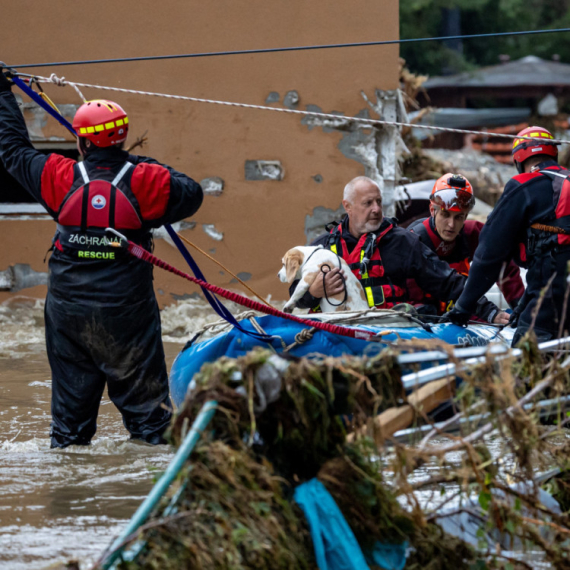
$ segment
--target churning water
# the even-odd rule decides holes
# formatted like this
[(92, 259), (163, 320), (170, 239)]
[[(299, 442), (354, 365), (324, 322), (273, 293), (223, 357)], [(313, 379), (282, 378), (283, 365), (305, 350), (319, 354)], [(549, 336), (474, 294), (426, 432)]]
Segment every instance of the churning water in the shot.
[[(97, 433), (90, 447), (73, 446), (63, 450), (50, 450), (48, 437), (50, 420), (50, 372), (44, 346), (43, 303), (21, 297), (0, 305), (0, 570), (9, 570), (59, 568), (70, 559), (80, 560), (82, 568), (88, 568), (124, 526), (151, 488), (156, 474), (164, 470), (173, 455), (169, 446), (154, 446), (130, 441), (119, 414), (106, 396), (100, 409)], [(200, 299), (190, 299), (162, 312), (165, 347), (169, 368), (184, 341), (205, 324), (219, 319)]]

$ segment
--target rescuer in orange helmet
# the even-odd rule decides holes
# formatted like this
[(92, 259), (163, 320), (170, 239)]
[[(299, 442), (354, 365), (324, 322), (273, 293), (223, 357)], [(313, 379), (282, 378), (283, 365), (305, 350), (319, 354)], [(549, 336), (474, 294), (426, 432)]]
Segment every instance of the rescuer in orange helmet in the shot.
[[(475, 204), (472, 186), (466, 178), (458, 174), (446, 173), (435, 182), (430, 197), (430, 217), (417, 221), (409, 227), (410, 231), (417, 234), (422, 242), (433, 251), (452, 268), (463, 275), (468, 275), (483, 223), (466, 219)], [(524, 290), (518, 267), (511, 263), (500, 285), (508, 301), (513, 307), (523, 294)], [(440, 315), (451, 309), (451, 306), (435, 302), (430, 296), (425, 294), (414, 282), (409, 287), (413, 303), (419, 306), (419, 313), (429, 313), (433, 311)], [(474, 315), (483, 321), (506, 325), (509, 317), (507, 313), (500, 310), (483, 296), (478, 302)]]
[[(551, 133), (542, 127), (529, 127), (519, 132), (513, 141), (512, 158), (519, 174), (510, 180), (485, 225), (464, 292), (449, 316), (452, 322), (463, 323), (479, 296), (484, 293), (499, 276), (503, 263), (513, 258), (522, 266), (528, 268), (526, 293), (515, 311), (513, 323), (518, 325), (512, 344), (517, 343), (521, 336), (532, 327), (539, 341), (555, 338), (570, 328), (570, 304), (564, 303), (570, 254), (570, 172), (558, 164), (558, 144)], [(536, 307), (539, 311), (533, 319)]]
[(164, 443), (162, 435), (170, 422), (171, 412), (167, 374), (161, 337), (160, 317), (152, 283), (152, 267), (112, 246), (104, 229), (112, 227), (145, 249), (152, 249), (152, 229), (192, 216), (202, 203), (202, 190), (199, 184), (187, 176), (150, 158), (131, 155), (122, 148), (128, 133), (129, 119), (119, 104), (105, 100), (88, 101), (79, 108), (72, 123), (78, 135), (78, 149), (85, 159), (81, 162), (56, 154), (46, 155), (36, 150), (30, 142), (25, 123), (6, 76), (0, 72), (0, 153), (6, 169), (42, 205), (57, 223), (49, 266), (49, 285), (45, 308), (46, 344), (52, 375), (52, 407), (51, 446), (88, 445), (95, 433), (99, 404), (106, 385), (111, 399), (121, 412), (125, 426), (133, 438), (153, 444)]

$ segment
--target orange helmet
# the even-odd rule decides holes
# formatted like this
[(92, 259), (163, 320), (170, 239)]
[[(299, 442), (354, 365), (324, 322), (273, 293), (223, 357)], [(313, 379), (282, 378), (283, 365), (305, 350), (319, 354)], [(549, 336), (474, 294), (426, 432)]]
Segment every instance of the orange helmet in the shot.
[(128, 132), (128, 118), (126, 112), (116, 103), (106, 100), (93, 100), (85, 103), (77, 110), (72, 125), (78, 136), (88, 139), (95, 145), (99, 147), (108, 147), (122, 142), (126, 140)]
[(458, 174), (447, 173), (438, 179), (435, 183), (430, 196), (431, 203), (439, 207), (443, 210), (461, 212), (465, 211), (468, 212), (475, 206), (475, 200), (472, 187), (468, 180), (464, 177)]
[(533, 126), (524, 129), (517, 134), (517, 137), (531, 137), (537, 140), (515, 138), (513, 143), (512, 154), (515, 165), (520, 164), (533, 155), (546, 155), (557, 158), (558, 154), (557, 146), (559, 143), (550, 142), (554, 137), (548, 130), (540, 127)]

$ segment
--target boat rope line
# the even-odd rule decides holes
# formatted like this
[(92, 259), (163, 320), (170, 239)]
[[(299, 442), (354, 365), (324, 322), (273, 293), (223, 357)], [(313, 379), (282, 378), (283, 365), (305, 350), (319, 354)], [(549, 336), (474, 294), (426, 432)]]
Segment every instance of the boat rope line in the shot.
[(197, 58), (221, 56), (292, 52), (329, 49), (378, 46), (439, 41), (462, 40), (481, 38), (503, 37), (570, 32), (570, 28), (559, 28), (557, 29), (548, 29), (490, 33), (462, 35), (384, 40), (365, 42), (326, 44), (270, 48), (261, 48), (257, 49), (180, 54), (102, 59), (39, 63), (14, 65), (13, 68), (32, 68), (113, 63), (176, 59)]
[(280, 317), (298, 323), (302, 324), (306, 327), (311, 327), (331, 333), (356, 339), (369, 340), (376, 336), (375, 332), (363, 329), (350, 328), (314, 320), (305, 319), (279, 310), (225, 289), (211, 284), (185, 273), (150, 253), (142, 247), (127, 239), (114, 230), (107, 229), (121, 239), (120, 243), (115, 242), (117, 247), (125, 247), (126, 251), (137, 258), (185, 279), (200, 286), (202, 289), (248, 308), (268, 315)]
[[(397, 127), (407, 127), (462, 134), (469, 134), (514, 139), (520, 139), (537, 140), (530, 137), (524, 137), (503, 133), (490, 133), (486, 131), (478, 131), (435, 126), (378, 119), (372, 119), (361, 117), (350, 117), (342, 115), (318, 112), (266, 106), (185, 96), (107, 86), (77, 82), (72, 82), (63, 77), (59, 77), (52, 73), (50, 77), (32, 76), (35, 81), (41, 81), (63, 87), (69, 85), (75, 88), (80, 87), (137, 95), (157, 97), (178, 100), (219, 105), (232, 107), (276, 112), (330, 120), (333, 123), (325, 126), (334, 128), (335, 124), (339, 126), (349, 123), (358, 123), (372, 127), (377, 125)], [(570, 144), (570, 140), (549, 138), (548, 143)], [(13, 79), (18, 79), (17, 74)]]

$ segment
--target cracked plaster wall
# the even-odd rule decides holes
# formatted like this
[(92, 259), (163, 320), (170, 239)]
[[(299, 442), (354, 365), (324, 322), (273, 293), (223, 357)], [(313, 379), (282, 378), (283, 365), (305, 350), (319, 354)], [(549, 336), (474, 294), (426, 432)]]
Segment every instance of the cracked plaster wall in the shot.
[[(288, 248), (306, 243), (305, 221), (319, 207), (336, 212), (345, 183), (356, 175), (369, 174), (383, 182), (384, 193), (392, 177), (372, 130), (358, 128), (348, 119), (364, 111), (373, 117), (378, 115), (359, 93), (363, 90), (377, 106), (376, 89), (390, 92), (398, 88), (399, 60), (398, 45), (390, 45), (374, 47), (171, 60), (101, 66), (72, 66), (57, 73), (72, 81), (168, 93), (302, 110), (311, 105), (339, 114), (338, 120), (310, 128), (294, 115), (136, 95), (84, 89), (85, 98), (113, 98), (128, 111), (130, 128), (129, 145), (146, 132), (147, 143), (133, 151), (168, 164), (198, 181), (217, 178), (224, 182), (211, 181), (201, 209), (179, 231), (207, 253), (215, 248), (215, 258), (237, 274), (251, 273), (248, 284), (263, 296), (286, 299), (287, 289), (276, 277), (282, 255)], [(258, 0), (243, 3), (227, 0), (210, 3), (189, 3), (183, 0), (172, 0), (170, 10), (151, 0), (101, 0), (95, 4), (77, 4), (73, 28), (60, 28), (58, 17), (68, 6), (64, 0), (40, 3), (33, 0), (6, 3), (3, 18), (20, 23), (3, 29), (4, 60), (15, 62), (39, 62), (36, 44), (20, 41), (21, 30), (44, 39), (42, 61), (65, 61), (72, 52), (75, 59), (109, 58), (137, 52), (143, 40), (149, 54), (180, 53), (180, 37), (186, 37), (190, 20), (193, 31), (188, 51), (218, 51), (226, 49), (322, 44), (361, 41), (363, 37), (390, 39), (397, 37), (399, 26), (398, 0), (354, 0), (350, 3), (296, 0), (276, 4)], [(4, 241), (0, 256), (0, 269), (19, 263), (28, 264), (34, 271), (46, 272), (43, 259), (56, 227), (51, 220), (0, 220), (0, 230)], [(199, 289), (161, 270), (154, 270), (155, 286), (161, 307)], [(55, 121), (23, 109), (35, 135), (46, 140), (73, 140)], [(280, 180), (246, 180), (245, 161), (279, 161), (283, 173)], [(214, 284), (240, 290), (217, 266), (197, 253), (195, 258), (206, 275)], [(42, 85), (57, 106), (81, 104), (74, 88)], [(158, 238), (154, 254), (170, 263), (185, 270), (180, 253), (165, 239)], [(41, 285), (25, 290), (43, 296), (46, 287)], [(209, 226), (224, 238), (220, 242), (204, 230)], [(46, 37), (45, 29), (59, 29), (57, 36)], [(114, 41), (101, 43), (101, 29)], [(125, 33), (125, 21), (133, 33)]]

